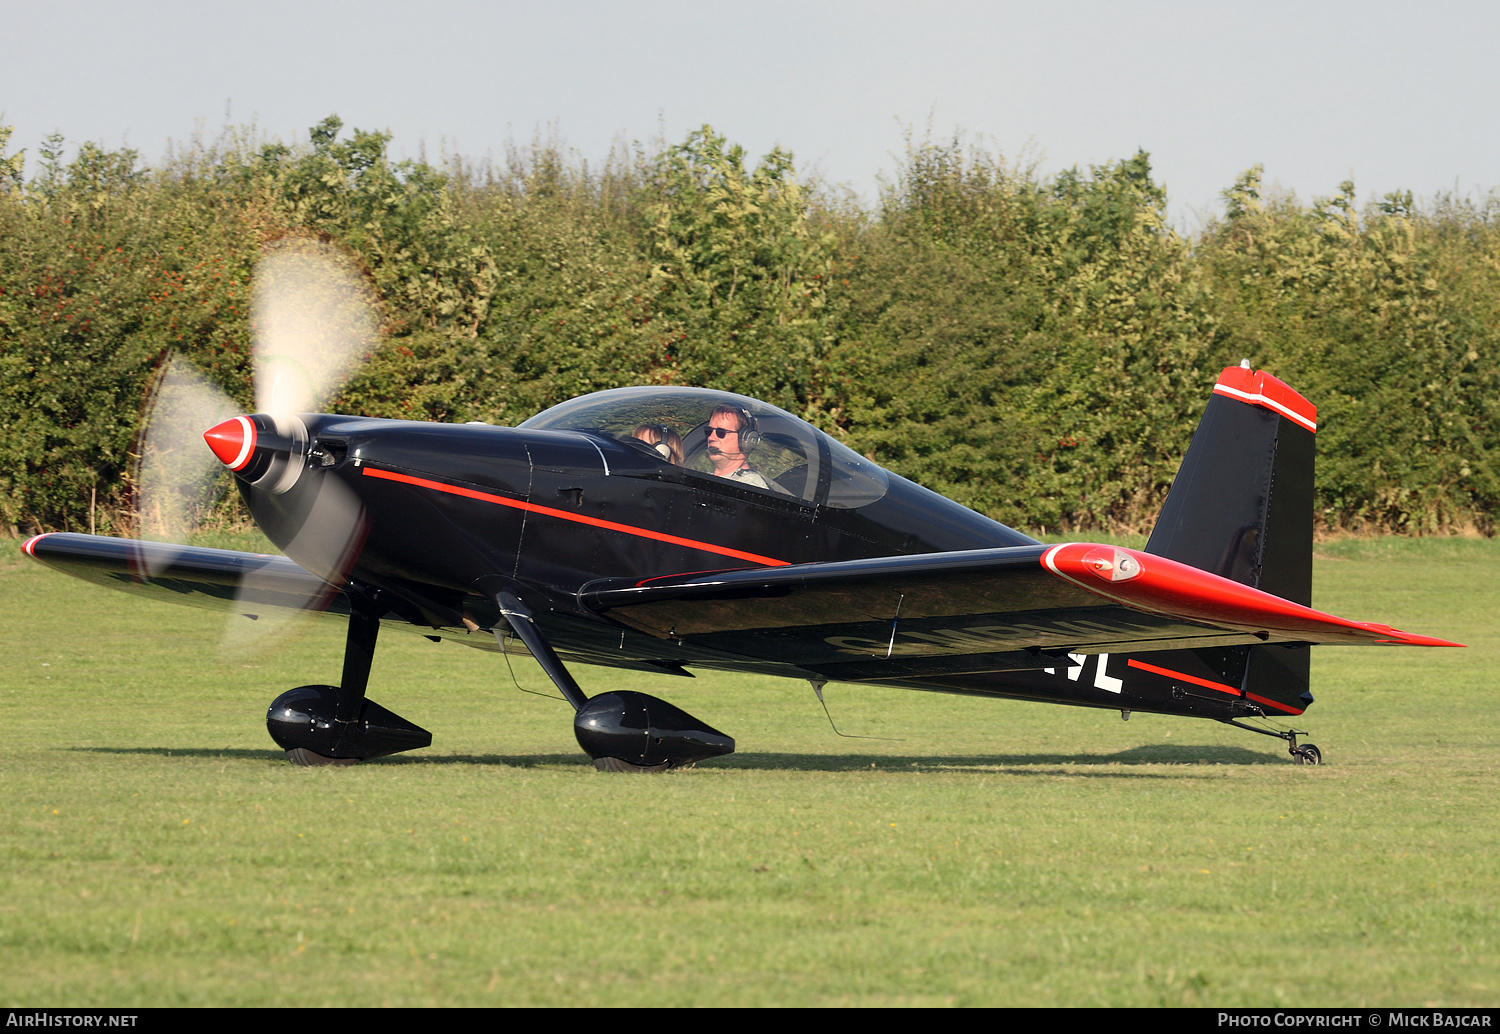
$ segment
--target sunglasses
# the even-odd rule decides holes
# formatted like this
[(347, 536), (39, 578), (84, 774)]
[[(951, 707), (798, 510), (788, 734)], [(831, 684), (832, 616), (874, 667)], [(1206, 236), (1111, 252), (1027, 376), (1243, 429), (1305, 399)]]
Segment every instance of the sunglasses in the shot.
[(723, 438), (732, 435), (737, 435), (740, 431), (733, 429), (729, 429), (718, 427), (709, 427), (708, 432), (709, 438)]

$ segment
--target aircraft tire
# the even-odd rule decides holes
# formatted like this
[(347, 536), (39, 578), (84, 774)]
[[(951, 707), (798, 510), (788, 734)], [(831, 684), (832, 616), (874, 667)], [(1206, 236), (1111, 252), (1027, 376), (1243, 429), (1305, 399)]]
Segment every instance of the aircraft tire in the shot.
[(595, 758), (593, 764), (597, 771), (628, 773), (651, 774), (663, 772), (672, 767), (670, 762), (653, 765), (639, 765), (613, 757)]
[(1299, 748), (1297, 752), (1299, 763), (1305, 765), (1318, 765), (1322, 763), (1322, 758), (1320, 750), (1315, 745), (1307, 744)]
[(300, 747), (286, 750), (287, 761), (296, 766), (305, 767), (347, 766), (356, 764), (359, 759), (349, 758), (332, 758), (317, 754), (306, 748)]

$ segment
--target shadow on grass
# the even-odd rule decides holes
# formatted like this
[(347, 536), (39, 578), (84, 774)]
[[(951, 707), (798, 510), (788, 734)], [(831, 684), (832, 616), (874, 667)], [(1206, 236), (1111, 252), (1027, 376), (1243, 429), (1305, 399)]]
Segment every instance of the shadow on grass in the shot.
[[(1281, 754), (1219, 745), (1183, 745), (1142, 746), (1111, 753), (1023, 753), (983, 755), (807, 754), (756, 752), (731, 755), (703, 762), (704, 769), (853, 772), (870, 770), (936, 772), (1027, 770), (1015, 774), (1055, 774), (1060, 766), (1070, 766), (1068, 774), (1120, 775), (1116, 773), (1083, 773), (1074, 769), (1113, 766), (1212, 766), (1217, 765), (1250, 766), (1291, 764), (1291, 759)], [(519, 768), (562, 767), (591, 768), (590, 760), (581, 753), (512, 755), (496, 754), (471, 755), (419, 753), (387, 756), (366, 763), (387, 766), (424, 765), (480, 765)], [(89, 753), (194, 758), (216, 758), (284, 762), (284, 753), (277, 749), (145, 747), (72, 747), (64, 749)]]
[[(868, 770), (983, 771), (1045, 768), (1050, 775), (1060, 766), (1083, 767), (1166, 765), (1182, 766), (1287, 764), (1289, 759), (1244, 748), (1213, 745), (1171, 745), (1142, 747), (1111, 753), (1020, 753), (987, 755), (799, 754), (752, 753), (733, 755), (704, 762), (705, 766), (741, 769), (768, 769), (846, 771)], [(1118, 773), (1091, 773), (1072, 771), (1073, 775)]]
[[(490, 765), (509, 767), (587, 766), (591, 764), (587, 756), (581, 753), (568, 754), (502, 755), (413, 754), (393, 755), (372, 759), (364, 764), (373, 765)], [(65, 747), (67, 751), (100, 754), (268, 761), (287, 764), (285, 752), (279, 749), (163, 747)]]
[(75, 747), (57, 748), (71, 752), (120, 755), (148, 755), (160, 757), (215, 758), (245, 760), (286, 761), (285, 752), (275, 748), (259, 749), (237, 748), (147, 747)]

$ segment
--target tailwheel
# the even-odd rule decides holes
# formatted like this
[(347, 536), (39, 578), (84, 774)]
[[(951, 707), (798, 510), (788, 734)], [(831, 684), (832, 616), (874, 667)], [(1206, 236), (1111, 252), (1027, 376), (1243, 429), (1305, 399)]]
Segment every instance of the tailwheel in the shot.
[(1288, 743), (1288, 753), (1297, 763), (1305, 765), (1321, 765), (1323, 755), (1317, 746), (1310, 744), (1298, 745), (1297, 736), (1308, 734), (1304, 731), (1294, 729), (1280, 730), (1265, 729), (1243, 724), (1233, 718), (1219, 719), (1226, 724), (1262, 735), (1273, 736)]

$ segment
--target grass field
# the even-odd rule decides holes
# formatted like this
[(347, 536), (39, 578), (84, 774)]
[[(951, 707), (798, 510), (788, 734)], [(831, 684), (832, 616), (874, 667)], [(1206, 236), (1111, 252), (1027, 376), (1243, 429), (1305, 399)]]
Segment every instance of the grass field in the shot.
[[(1469, 650), (1319, 648), (1307, 724), (1328, 765), (1294, 766), (1279, 742), (1203, 721), (1118, 713), (842, 686), (825, 691), (842, 730), (875, 738), (835, 738), (806, 684), (704, 673), (695, 681), (580, 670), (586, 691), (633, 687), (662, 695), (738, 738), (739, 754), (655, 778), (597, 774), (574, 743), (565, 703), (516, 691), (501, 657), (387, 634), (377, 654), (370, 696), (435, 732), (432, 749), (346, 769), (294, 769), (267, 738), (262, 717), (271, 698), (290, 686), (336, 679), (343, 629), (326, 621), (254, 653), (221, 651), (222, 622), (212, 614), (136, 601), (47, 571), (0, 543), (0, 1000), (9, 1005), (189, 1005), (1494, 1005), (1500, 1001), (1500, 731), (1495, 672), (1500, 665), (1500, 541), (1372, 539), (1319, 546), (1315, 606), (1469, 643)], [(523, 688), (552, 692), (530, 662), (515, 665)]]

